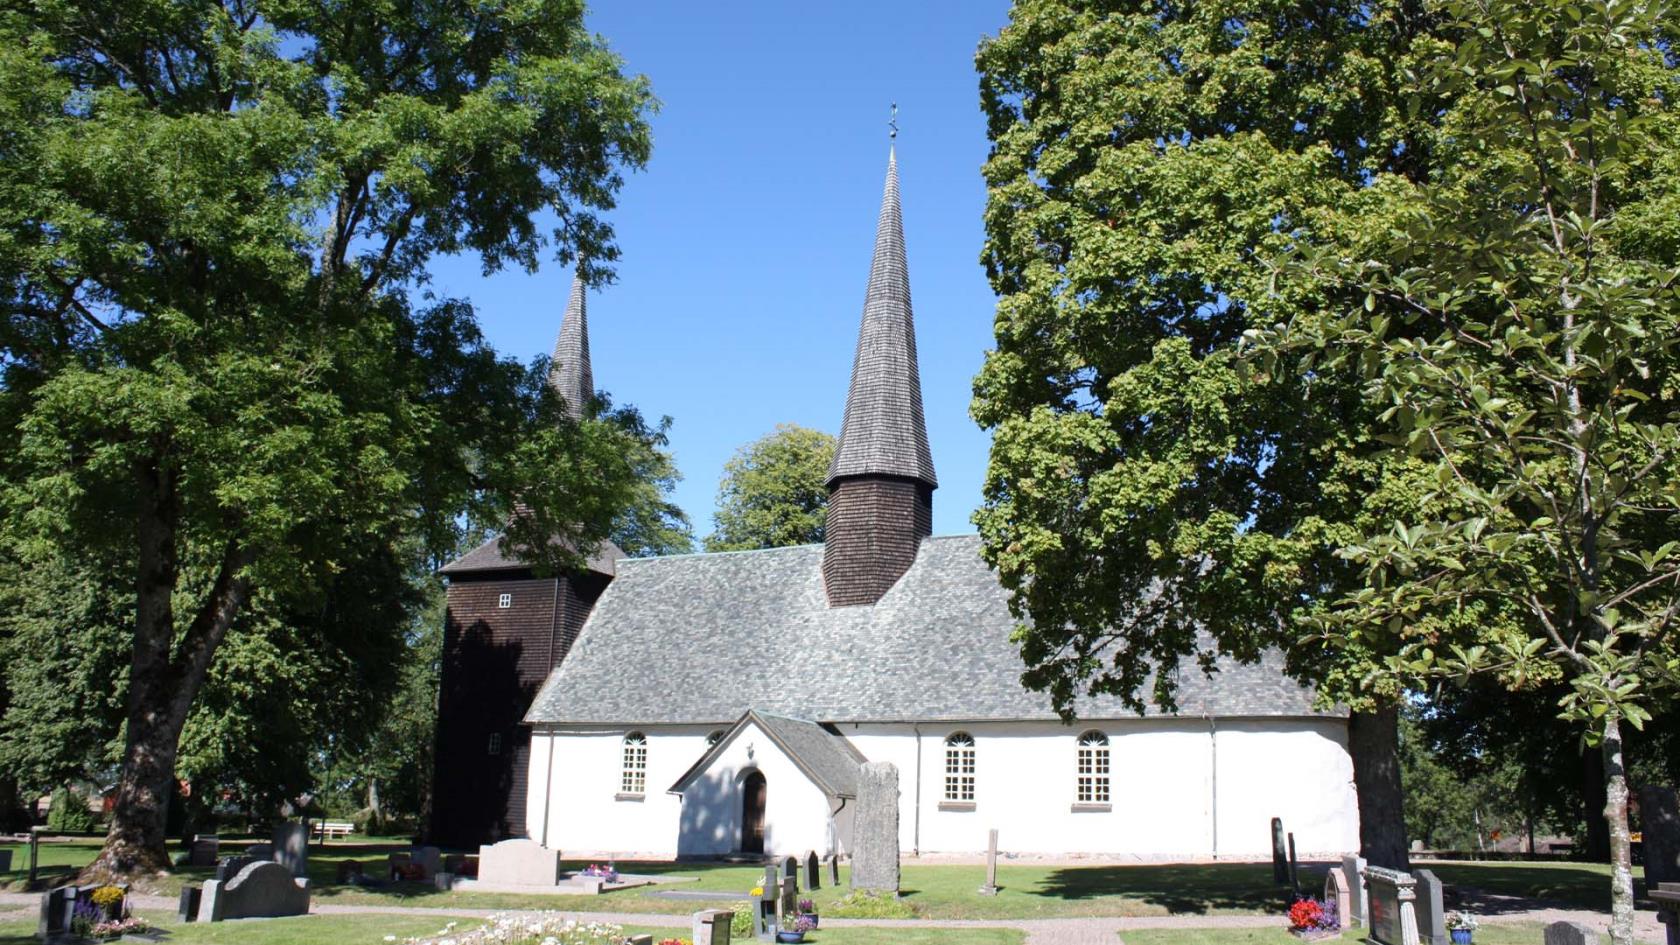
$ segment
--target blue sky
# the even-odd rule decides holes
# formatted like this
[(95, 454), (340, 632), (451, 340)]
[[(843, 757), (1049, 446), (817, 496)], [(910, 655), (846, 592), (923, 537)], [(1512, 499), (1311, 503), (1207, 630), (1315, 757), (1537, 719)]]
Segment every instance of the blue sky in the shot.
[[(629, 176), (612, 217), (623, 253), (616, 282), (590, 296), (591, 346), (596, 385), (651, 417), (673, 416), (672, 448), (684, 479), (675, 496), (702, 535), (709, 531), (721, 466), (737, 448), (788, 421), (838, 434), (887, 160), (889, 103), (899, 104), (898, 149), (907, 246), (929, 435), (941, 486), (934, 496), (935, 534), (971, 533), (970, 514), (978, 504), (990, 438), (967, 417), (972, 379), (992, 341), (993, 298), (979, 262), (985, 192), (979, 172), (988, 150), (972, 59), (977, 43), (1006, 23), (1007, 3), (997, 0), (810, 4), (781, 2), (703, 4), (670, 0), (602, 1), (588, 20), (626, 60), (629, 71), (647, 74), (663, 107), (653, 119), (654, 149), (647, 171)], [(433, 264), (433, 290), (472, 299), (494, 347), (525, 360), (551, 350), (571, 275), (551, 262), (535, 274), (509, 270), (483, 278), (474, 259), (454, 258)]]

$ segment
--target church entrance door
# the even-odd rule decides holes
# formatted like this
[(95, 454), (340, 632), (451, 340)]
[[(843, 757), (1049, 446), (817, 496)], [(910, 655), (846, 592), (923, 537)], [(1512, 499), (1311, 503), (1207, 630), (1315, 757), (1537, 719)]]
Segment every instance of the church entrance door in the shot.
[(761, 772), (755, 770), (749, 773), (742, 783), (743, 808), (742, 820), (741, 851), (749, 853), (762, 853), (764, 849), (766, 794), (766, 781)]

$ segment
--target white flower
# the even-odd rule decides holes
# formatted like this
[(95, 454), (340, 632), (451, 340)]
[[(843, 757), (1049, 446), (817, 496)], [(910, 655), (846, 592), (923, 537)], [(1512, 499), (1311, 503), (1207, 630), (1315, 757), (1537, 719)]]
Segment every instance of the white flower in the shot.
[(396, 941), (396, 936), (392, 934), (388, 934), (383, 937), (383, 941), (388, 942), (392, 942)]

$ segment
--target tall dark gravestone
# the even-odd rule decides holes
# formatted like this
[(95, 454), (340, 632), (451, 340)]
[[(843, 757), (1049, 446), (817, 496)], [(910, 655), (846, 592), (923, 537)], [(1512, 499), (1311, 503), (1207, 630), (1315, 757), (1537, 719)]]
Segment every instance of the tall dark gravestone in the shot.
[(1680, 811), (1673, 788), (1647, 784), (1639, 790), (1640, 812), (1643, 825), (1642, 840), (1647, 888), (1654, 888), (1664, 883), (1680, 882)]
[(1271, 821), (1271, 830), (1274, 876), (1274, 882), (1280, 885), (1285, 885), (1289, 883), (1287, 852), (1283, 827), (1281, 818), (1274, 817)]

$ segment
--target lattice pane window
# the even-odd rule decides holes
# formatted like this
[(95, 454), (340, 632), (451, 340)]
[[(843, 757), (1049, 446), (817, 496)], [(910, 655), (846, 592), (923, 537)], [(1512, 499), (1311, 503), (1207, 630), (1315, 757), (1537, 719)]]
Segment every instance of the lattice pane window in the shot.
[(625, 737), (623, 744), (623, 765), (621, 783), (621, 794), (645, 794), (647, 754), (647, 741), (643, 733), (633, 732)]
[(945, 801), (972, 802), (975, 797), (975, 753), (974, 740), (967, 733), (957, 732), (945, 739), (946, 750), (945, 761)]
[(1097, 731), (1090, 731), (1081, 735), (1078, 740), (1076, 764), (1076, 801), (1082, 803), (1108, 803), (1110, 799), (1110, 782), (1109, 743), (1106, 735)]

